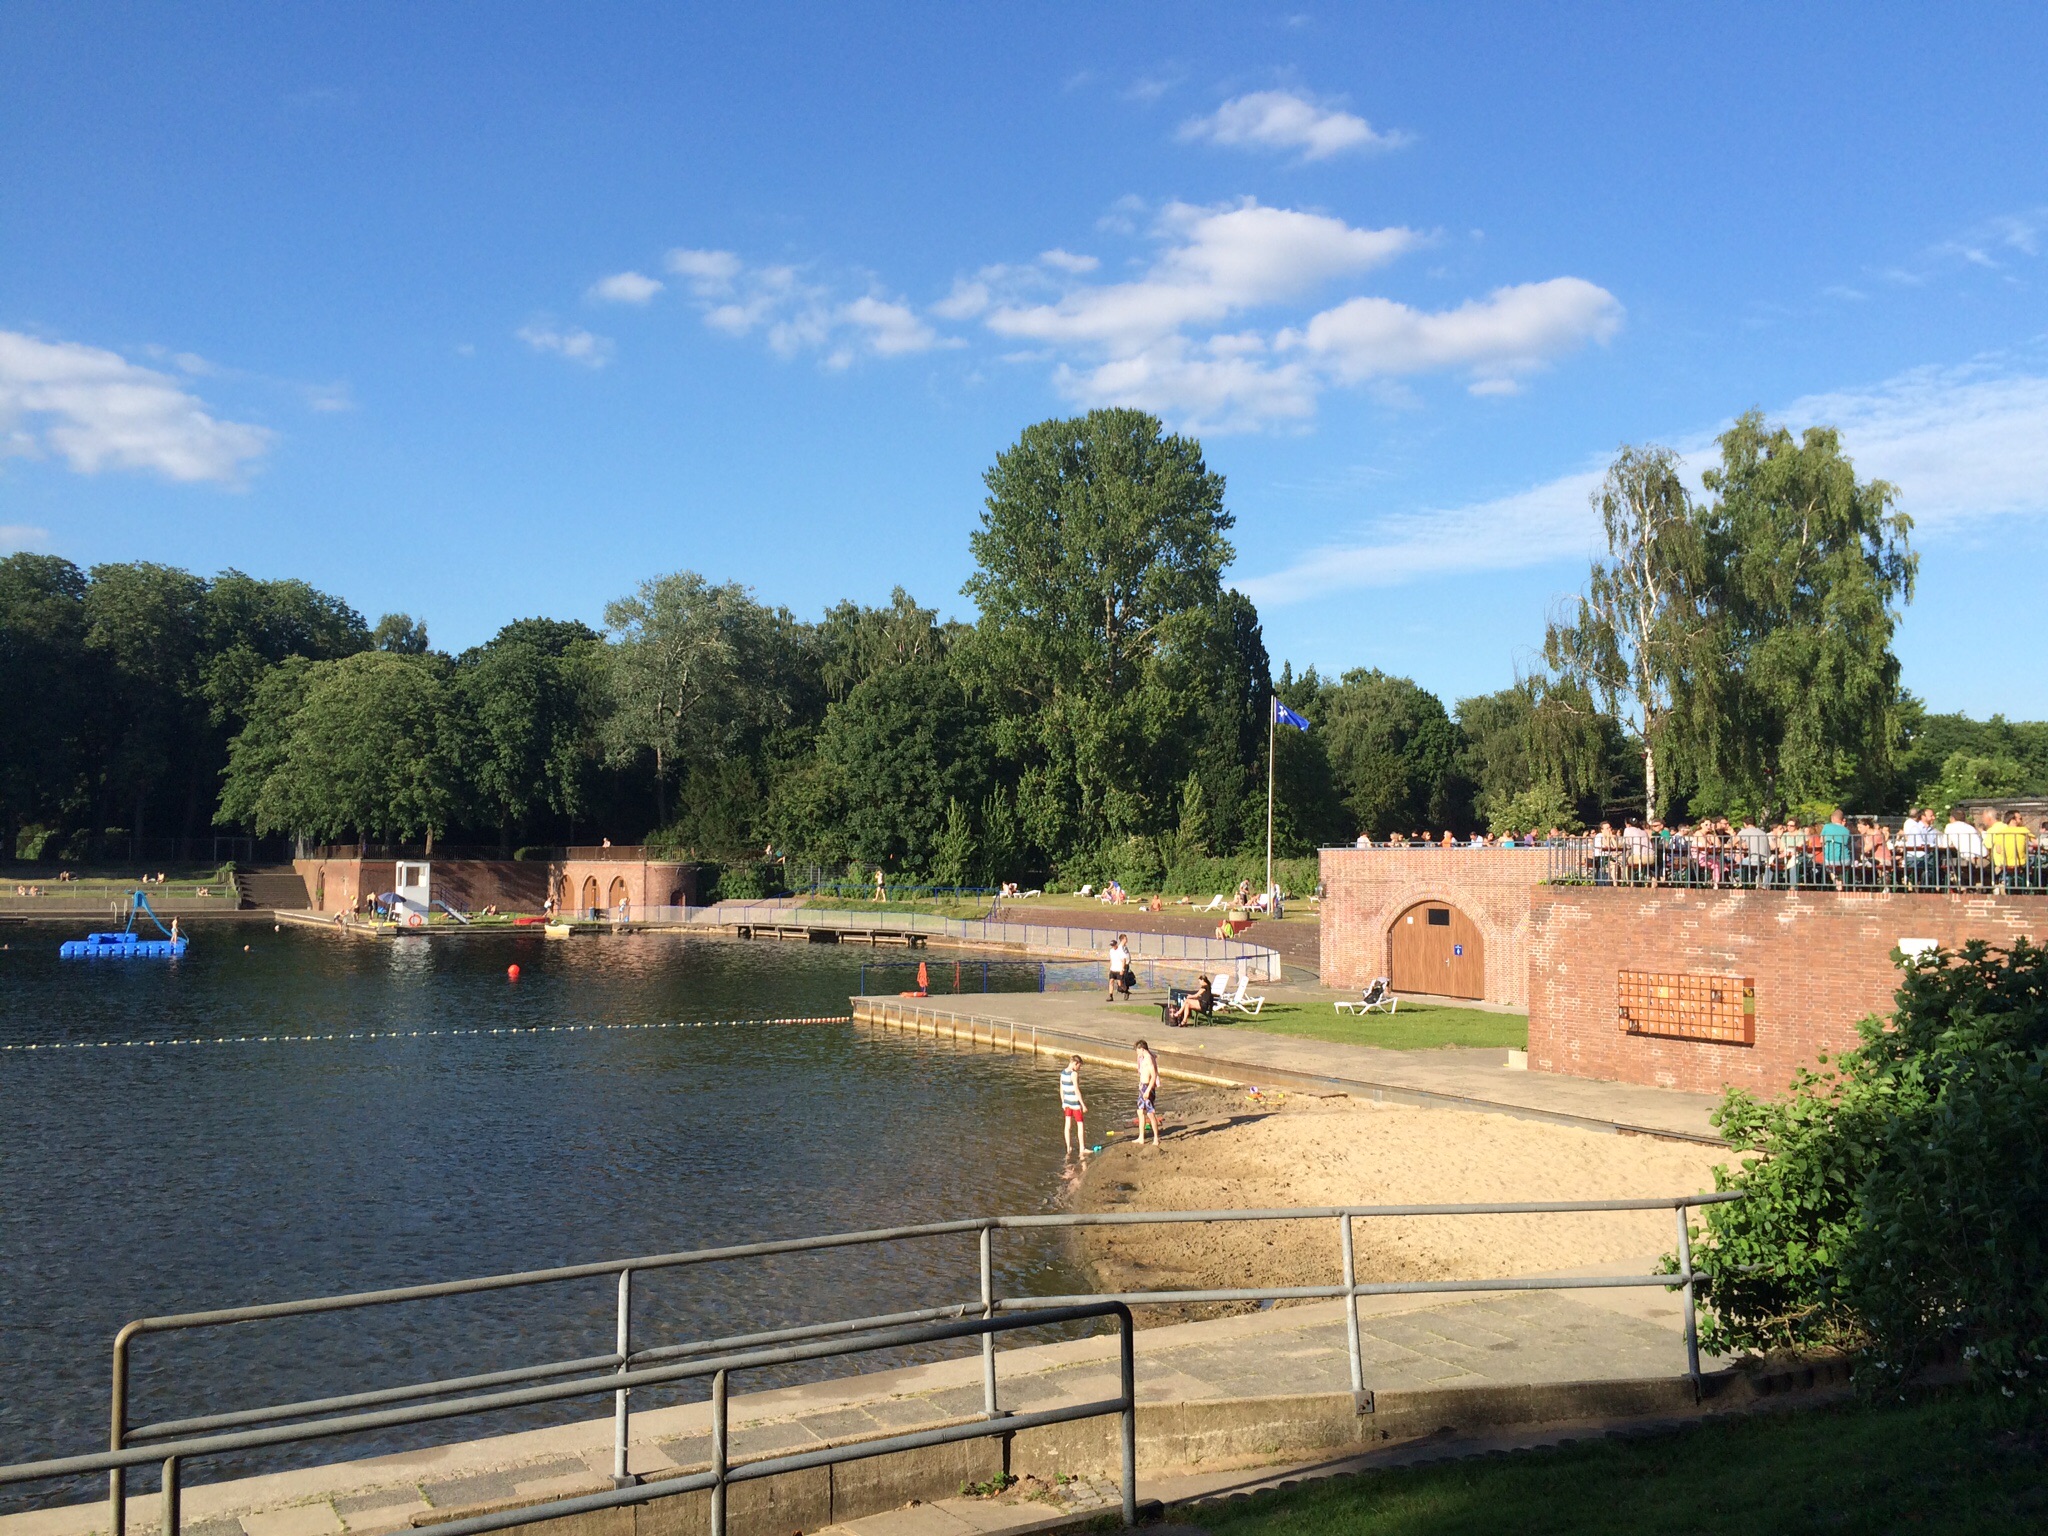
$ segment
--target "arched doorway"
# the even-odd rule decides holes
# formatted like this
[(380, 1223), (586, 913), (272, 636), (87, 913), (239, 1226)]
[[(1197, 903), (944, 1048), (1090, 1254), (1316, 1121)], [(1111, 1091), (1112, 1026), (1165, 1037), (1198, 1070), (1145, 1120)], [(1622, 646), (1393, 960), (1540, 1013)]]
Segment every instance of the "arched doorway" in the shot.
[(600, 916), (599, 905), (600, 894), (597, 879), (592, 876), (586, 878), (583, 887), (581, 906), (588, 916), (595, 918)]
[(1476, 926), (1460, 910), (1441, 900), (1416, 903), (1396, 918), (1389, 934), (1390, 977), (1394, 991), (1482, 999), (1486, 996), (1483, 940)]
[(607, 906), (611, 913), (616, 914), (619, 908), (627, 899), (627, 886), (622, 877), (614, 877), (610, 884)]

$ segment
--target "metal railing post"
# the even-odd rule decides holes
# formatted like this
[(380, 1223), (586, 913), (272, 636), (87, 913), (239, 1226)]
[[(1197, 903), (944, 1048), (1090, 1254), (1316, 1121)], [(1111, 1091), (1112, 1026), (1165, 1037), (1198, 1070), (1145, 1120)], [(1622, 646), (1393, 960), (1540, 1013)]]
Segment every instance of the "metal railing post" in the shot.
[(1123, 1306), (1120, 1310), (1120, 1343), (1119, 1366), (1120, 1395), (1123, 1403), (1120, 1430), (1122, 1465), (1121, 1495), (1123, 1520), (1127, 1529), (1137, 1525), (1134, 1323), (1129, 1309)]
[(180, 1460), (176, 1455), (164, 1459), (162, 1475), (162, 1536), (178, 1536), (181, 1514)]
[(1678, 1227), (1678, 1260), (1684, 1279), (1685, 1338), (1687, 1357), (1687, 1370), (1697, 1398), (1701, 1382), (1695, 1298), (1688, 1219), (1689, 1207), (1681, 1203), (1675, 1209)]
[(1346, 1288), (1346, 1326), (1352, 1391), (1356, 1394), (1364, 1390), (1361, 1335), (1357, 1307), (1354, 1235), (1351, 1215), (1347, 1213), (1339, 1218), (1340, 1224), (1343, 1282)]
[[(629, 1471), (629, 1388), (615, 1392), (613, 1486), (618, 1489), (635, 1485), (638, 1479)], [(632, 1272), (629, 1268), (620, 1270), (618, 1281), (616, 1328), (616, 1352), (620, 1358), (618, 1369), (622, 1374), (630, 1368)]]
[[(110, 1451), (117, 1452), (123, 1450), (126, 1433), (128, 1328), (124, 1327), (117, 1335), (114, 1343), (110, 1397), (111, 1411)], [(125, 1468), (118, 1467), (109, 1471), (109, 1536), (125, 1536)]]
[[(993, 1319), (995, 1312), (992, 1254), (993, 1226), (982, 1226), (979, 1236), (979, 1248), (982, 1312), (984, 1320)], [(984, 1395), (984, 1417), (992, 1419), (999, 1417), (994, 1333), (984, 1332), (981, 1339)]]
[(713, 1375), (711, 1470), (716, 1480), (710, 1490), (710, 1536), (726, 1536), (728, 1372), (722, 1368)]

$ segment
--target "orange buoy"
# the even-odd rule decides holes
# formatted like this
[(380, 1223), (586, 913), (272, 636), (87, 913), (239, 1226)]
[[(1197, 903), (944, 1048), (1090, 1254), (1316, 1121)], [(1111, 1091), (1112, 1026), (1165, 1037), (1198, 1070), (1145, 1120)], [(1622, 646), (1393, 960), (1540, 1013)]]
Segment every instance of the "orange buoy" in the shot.
[(926, 962), (920, 961), (917, 974), (917, 986), (920, 993), (928, 993), (929, 985)]
[(508, 966), (507, 973), (508, 979), (517, 980), (521, 973), (521, 969), (519, 965), (515, 963)]

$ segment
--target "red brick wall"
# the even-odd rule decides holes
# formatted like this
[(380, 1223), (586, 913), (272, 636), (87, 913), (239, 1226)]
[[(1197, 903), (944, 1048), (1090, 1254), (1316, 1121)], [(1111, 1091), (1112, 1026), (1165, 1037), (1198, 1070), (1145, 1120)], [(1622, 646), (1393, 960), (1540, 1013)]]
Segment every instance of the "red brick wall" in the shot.
[[(1856, 1022), (1889, 1011), (1898, 979), (1889, 954), (1902, 939), (1934, 939), (1947, 949), (1977, 937), (2002, 948), (2016, 937), (2048, 934), (2048, 903), (2038, 898), (1954, 897), (1940, 895), (1643, 890), (1538, 886), (1529, 891), (1530, 1068), (1712, 1093), (1732, 1084), (1772, 1097), (1785, 1092), (1797, 1068), (1857, 1042)], [(1756, 990), (1755, 1045), (1624, 1035), (1617, 1019), (1616, 977), (1619, 970), (1708, 973), (1754, 978)]]
[(1529, 891), (1548, 873), (1546, 849), (1417, 849), (1328, 849), (1321, 854), (1321, 978), (1326, 987), (1365, 987), (1376, 977), (1389, 974), (1388, 931), (1397, 917), (1415, 902), (1440, 899), (1459, 909), (1480, 929), (1485, 947), (1487, 1001), (1526, 1007), (1528, 1000)]

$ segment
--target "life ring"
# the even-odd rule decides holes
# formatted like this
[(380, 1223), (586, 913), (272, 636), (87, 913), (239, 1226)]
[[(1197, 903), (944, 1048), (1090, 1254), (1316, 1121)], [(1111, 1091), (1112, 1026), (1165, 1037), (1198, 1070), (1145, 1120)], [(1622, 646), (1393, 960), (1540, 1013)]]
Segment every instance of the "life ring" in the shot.
[(424, 915), (416, 911), (408, 911), (403, 918), (404, 926), (409, 929), (418, 929), (425, 926), (426, 920)]

